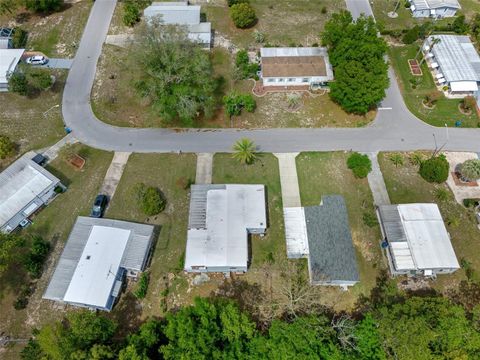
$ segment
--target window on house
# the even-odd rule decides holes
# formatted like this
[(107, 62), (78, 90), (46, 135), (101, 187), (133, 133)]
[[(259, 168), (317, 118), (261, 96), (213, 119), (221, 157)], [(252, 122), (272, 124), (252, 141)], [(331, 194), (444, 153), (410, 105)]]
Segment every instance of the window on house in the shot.
[(267, 82), (271, 83), (276, 81), (275, 80), (275, 79), (270, 78), (266, 80), (268, 81)]
[(303, 77), (302, 82), (309, 82), (309, 78), (304, 78)]
[(289, 77), (288, 82), (295, 82), (296, 79), (294, 78), (290, 78)]
[(286, 80), (283, 78), (278, 78), (277, 82), (278, 81), (279, 82), (283, 82)]

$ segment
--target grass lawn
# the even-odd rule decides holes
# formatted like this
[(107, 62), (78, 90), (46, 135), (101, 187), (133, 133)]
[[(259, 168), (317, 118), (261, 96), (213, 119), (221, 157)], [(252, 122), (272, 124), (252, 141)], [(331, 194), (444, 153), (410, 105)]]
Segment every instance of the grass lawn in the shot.
[(81, 0), (81, 1), (65, 4), (63, 10), (47, 15), (41, 15), (28, 12), (24, 8), (20, 8), (13, 14), (7, 14), (0, 16), (0, 21), (3, 25), (16, 26), (20, 26), (28, 32), (27, 50), (41, 51), (50, 57), (64, 57), (69, 58), (74, 56), (90, 11), (93, 2), (89, 0)]
[[(380, 25), (389, 30), (396, 30), (407, 29), (426, 21), (432, 21), (432, 19), (416, 19), (412, 17), (410, 9), (405, 7), (404, 5), (407, 1), (401, 0), (397, 10), (398, 18), (390, 18), (387, 14), (392, 11), (397, 3), (397, 0), (376, 0), (371, 2), (372, 9), (376, 20)], [(458, 0), (462, 8), (458, 13), (462, 13), (466, 15), (467, 21), (473, 17), (475, 13), (480, 11), (480, 3), (476, 0)], [(447, 18), (436, 21), (436, 24), (443, 25), (451, 24), (455, 18)]]
[(346, 293), (334, 288), (325, 287), (325, 302), (333, 304), (338, 308), (351, 308), (360, 294), (368, 295), (370, 290), (374, 286), (379, 270), (385, 266), (381, 254), (379, 241), (381, 237), (378, 225), (372, 228), (363, 223), (363, 213), (373, 213), (373, 198), (366, 179), (356, 179), (346, 165), (346, 159), (349, 154), (338, 152), (333, 153), (301, 153), (296, 160), (302, 206), (314, 206), (320, 203), (322, 195), (339, 194), (344, 196), (347, 205), (352, 236), (357, 255), (357, 259), (360, 275), (360, 282)]
[[(212, 22), (213, 29), (233, 42), (236, 46), (245, 48), (256, 45), (252, 34), (255, 29), (265, 34), (267, 43), (282, 46), (300, 45), (307, 46), (320, 42), (319, 34), (323, 29), (325, 23), (332, 14), (346, 7), (344, 1), (332, 0), (253, 0), (249, 1), (257, 13), (258, 23), (251, 29), (241, 30), (236, 28), (230, 18), (226, 1), (220, 0), (212, 0), (208, 5), (204, 5), (202, 9), (206, 14), (207, 20)], [(325, 14), (320, 10), (324, 7), (327, 9)]]
[[(389, 153), (380, 153), (379, 158), (380, 164), (390, 198), (393, 204), (404, 203), (423, 202), (432, 203), (434, 202), (438, 204), (452, 241), (455, 252), (459, 261), (463, 258), (469, 261), (476, 272), (480, 271), (480, 259), (477, 254), (480, 250), (480, 231), (477, 229), (473, 213), (457, 203), (456, 203), (450, 190), (446, 184), (431, 184), (422, 179), (418, 173), (418, 166), (412, 165), (404, 153), (404, 165), (397, 168), (393, 164), (388, 158)], [(450, 287), (460, 280), (465, 278), (463, 270), (459, 270), (454, 275), (439, 276), (433, 285), (440, 288)], [(437, 189), (445, 189), (449, 194), (449, 199), (445, 201), (439, 201), (435, 195)]]
[[(65, 161), (65, 154), (61, 155), (46, 167), (61, 180), (69, 188), (65, 193), (60, 195), (34, 218), (34, 223), (23, 232), (27, 234), (37, 234), (52, 242), (52, 252), (48, 260), (43, 276), (36, 281), (36, 290), (30, 298), (29, 304), (25, 310), (14, 310), (13, 303), (21, 286), (26, 282), (25, 273), (17, 267), (11, 270), (0, 279), (0, 333), (4, 333), (16, 338), (29, 338), (32, 328), (38, 328), (43, 324), (59, 318), (61, 310), (55, 309), (52, 302), (40, 300), (49, 281), (69, 233), (78, 215), (88, 215), (95, 196), (102, 182), (113, 155), (112, 153), (92, 149), (82, 145), (74, 145), (75, 152), (79, 154), (87, 160), (83, 170), (77, 170)], [(13, 354), (21, 347), (12, 347), (12, 357), (7, 356), (4, 358), (19, 358)]]
[[(11, 93), (0, 93), (0, 101), (1, 105), (0, 118), (0, 134), (9, 136), (11, 140), (17, 144), (19, 153), (23, 153), (29, 150), (42, 148), (53, 144), (65, 135), (65, 131), (63, 125), (60, 107), (52, 108), (54, 105), (61, 105), (61, 101), (66, 75), (65, 70), (54, 70), (53, 73), (58, 78), (51, 89), (41, 93), (37, 96), (30, 98)], [(14, 159), (8, 159), (4, 161), (0, 160), (0, 170)], [(42, 114), (50, 109), (46, 115)]]
[[(446, 124), (453, 127), (456, 121), (462, 121), (462, 127), (477, 127), (480, 123), (477, 115), (474, 110), (471, 115), (465, 115), (460, 112), (458, 108), (461, 99), (448, 99), (443, 96), (439, 99), (433, 109), (428, 109), (423, 106), (422, 101), (426, 95), (436, 91), (431, 74), (426, 64), (422, 65), (423, 76), (419, 77), (415, 77), (411, 75), (407, 60), (415, 58), (418, 49), (417, 45), (404, 45), (406, 46), (389, 47), (389, 57), (396, 74), (406, 105), (413, 114), (424, 121), (434, 126), (443, 126)], [(417, 78), (417, 84), (414, 90), (409, 80)]]
[[(188, 219), (189, 201), (188, 183), (195, 180), (196, 162), (196, 156), (189, 154), (181, 155), (159, 154), (131, 154), (118, 187), (107, 212), (105, 217), (123, 220), (154, 224), (158, 226), (159, 234), (150, 268), (151, 278), (147, 296), (142, 302), (141, 312), (136, 306), (130, 306), (136, 301), (131, 294), (123, 294), (112, 315), (123, 322), (128, 322), (132, 325), (141, 318), (161, 314), (162, 291), (169, 287), (183, 286), (186, 284), (183, 273), (183, 258), (185, 249)], [(133, 188), (138, 182), (142, 182), (149, 186), (156, 186), (163, 192), (167, 200), (166, 210), (157, 216), (148, 217), (138, 209)], [(181, 289), (176, 288), (175, 293), (183, 293)]]

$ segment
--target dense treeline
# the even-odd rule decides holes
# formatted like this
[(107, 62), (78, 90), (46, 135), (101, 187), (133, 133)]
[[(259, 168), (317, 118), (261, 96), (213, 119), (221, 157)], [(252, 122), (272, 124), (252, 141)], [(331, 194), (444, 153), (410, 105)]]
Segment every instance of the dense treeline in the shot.
[(373, 18), (361, 16), (355, 22), (348, 10), (335, 14), (326, 24), (322, 38), (324, 45), (328, 46), (330, 61), (334, 69), (335, 79), (330, 85), (330, 97), (346, 111), (351, 113), (364, 114), (375, 107), (385, 96), (385, 91), (389, 84), (387, 72), (388, 67), (384, 57), (387, 50), (387, 46), (384, 40), (378, 36), (378, 28)]
[(360, 298), (355, 312), (338, 314), (325, 310), (306, 311), (296, 316), (289, 315), (272, 320), (266, 328), (260, 328), (246, 308), (241, 307), (233, 300), (224, 298), (196, 299), (194, 304), (171, 312), (163, 319), (150, 319), (123, 340), (119, 340), (117, 324), (103, 315), (96, 315), (88, 311), (70, 313), (63, 321), (45, 326), (37, 332), (22, 353), (22, 359), (139, 359), (357, 359), (379, 360), (384, 359), (472, 359), (480, 357), (480, 308), (478, 301), (480, 290), (479, 283), (468, 280), (446, 298), (434, 293), (426, 295), (407, 294), (397, 290), (397, 285), (383, 274), (369, 297)]

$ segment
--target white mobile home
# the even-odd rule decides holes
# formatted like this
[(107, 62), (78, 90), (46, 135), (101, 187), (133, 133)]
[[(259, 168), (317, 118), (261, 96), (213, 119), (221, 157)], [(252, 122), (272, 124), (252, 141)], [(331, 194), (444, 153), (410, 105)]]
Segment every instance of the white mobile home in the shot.
[(16, 67), (20, 61), (23, 54), (25, 50), (23, 49), (0, 49), (0, 92), (4, 92), (8, 91), (8, 79), (9, 75), (15, 71)]
[(418, 18), (425, 18), (429, 17), (436, 18), (441, 18), (452, 17), (456, 15), (456, 13), (461, 7), (457, 0), (409, 0), (411, 5), (410, 8), (413, 17)]

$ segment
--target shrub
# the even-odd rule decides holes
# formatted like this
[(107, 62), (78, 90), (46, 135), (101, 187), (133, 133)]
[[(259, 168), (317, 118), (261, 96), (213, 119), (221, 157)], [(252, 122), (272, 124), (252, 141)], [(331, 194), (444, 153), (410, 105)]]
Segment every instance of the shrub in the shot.
[(411, 44), (416, 41), (419, 37), (420, 36), (419, 29), (418, 25), (415, 25), (406, 32), (402, 38), (402, 42), (406, 44)]
[(449, 193), (446, 189), (442, 188), (437, 188), (439, 189), (436, 189), (434, 194), (437, 200), (442, 201), (447, 201), (449, 197)]
[(144, 183), (140, 183), (135, 185), (134, 190), (136, 194), (139, 207), (145, 215), (152, 216), (158, 214), (164, 210), (166, 205), (166, 201), (163, 195), (159, 189), (155, 187), (147, 187)]
[(425, 103), (426, 105), (431, 107), (432, 106), (441, 98), (441, 93), (437, 91), (433, 91), (426, 95), (425, 96)]
[(132, 27), (133, 26), (140, 20), (141, 15), (140, 10), (138, 6), (135, 2), (131, 1), (126, 1), (124, 4), (122, 21), (124, 25)]
[(13, 48), (25, 48), (28, 36), (28, 34), (26, 31), (19, 27), (15, 27), (14, 30), (13, 34), (12, 41)]
[(472, 181), (474, 181), (480, 178), (480, 159), (470, 159), (461, 164), (460, 169), (460, 173), (462, 177)]
[(29, 87), (33, 90), (43, 90), (47, 89), (51, 86), (53, 82), (49, 70), (45, 69), (37, 68), (32, 68), (28, 70), (27, 75), (27, 80)]
[(240, 50), (236, 55), (235, 63), (236, 69), (235, 73), (236, 78), (240, 79), (257, 78), (257, 72), (260, 68), (259, 64), (255, 63), (250, 63), (250, 62), (247, 50)]
[(478, 206), (480, 203), (480, 199), (476, 198), (467, 198), (463, 200), (463, 205), (468, 208), (472, 208)]
[(29, 297), (33, 294), (34, 288), (28, 284), (23, 286), (22, 286), (21, 290), (18, 296), (13, 305), (15, 309), (16, 310), (20, 310), (25, 309), (28, 304), (29, 300)]
[(348, 157), (347, 162), (347, 167), (352, 170), (356, 178), (365, 178), (371, 170), (371, 162), (367, 155), (362, 154), (355, 152)]
[(257, 20), (256, 16), (255, 11), (249, 3), (237, 3), (239, 4), (232, 5), (230, 9), (230, 14), (233, 21), (236, 27), (243, 29), (253, 26)]
[(440, 155), (426, 160), (421, 163), (419, 173), (426, 181), (431, 182), (441, 183), (447, 180), (449, 171), (449, 163), (444, 155)]
[(264, 43), (266, 38), (265, 34), (257, 30), (256, 29), (253, 33), (253, 36), (256, 43)]
[(452, 29), (455, 33), (460, 34), (464, 34), (468, 31), (469, 27), (469, 26), (465, 21), (465, 15), (461, 14), (462, 15), (457, 16), (453, 22), (452, 27)]
[(13, 155), (15, 152), (15, 144), (11, 141), (9, 137), (4, 135), (0, 135), (0, 159), (4, 159), (8, 157)]
[(249, 2), (249, 0), (227, 0), (228, 7), (232, 7), (232, 6), (237, 4), (246, 3), (248, 4)]
[(24, 74), (20, 72), (14, 72), (8, 76), (8, 88), (10, 92), (17, 93), (24, 96), (27, 95), (28, 91), (28, 83), (25, 74)]
[(368, 226), (369, 227), (375, 227), (377, 224), (378, 226), (378, 220), (376, 216), (370, 212), (365, 212), (362, 217), (364, 224)]
[(240, 94), (234, 91), (224, 96), (223, 100), (226, 112), (230, 116), (236, 116), (240, 115), (243, 108), (249, 112), (254, 112), (256, 106), (256, 102), (251, 94)]
[(471, 96), (468, 96), (461, 100), (461, 103), (460, 103), (463, 110), (468, 112), (476, 108), (476, 102), (475, 98)]
[(50, 243), (45, 241), (39, 236), (35, 236), (33, 239), (31, 248), (29, 252), (26, 256), (23, 263), (28, 273), (34, 278), (39, 278), (42, 272), (42, 268), (50, 250)]
[(422, 154), (418, 152), (415, 152), (409, 156), (409, 160), (412, 165), (420, 166), (420, 165), (423, 161), (423, 156)]
[(134, 292), (134, 296), (139, 299), (144, 299), (147, 293), (149, 282), (149, 276), (148, 272), (143, 272), (140, 277), (136, 291)]
[(321, 13), (324, 14), (328, 13), (327, 12), (327, 7), (325, 6), (324, 5), (321, 9)]
[(64, 0), (25, 0), (25, 5), (27, 9), (32, 11), (39, 12), (46, 12), (57, 11), (61, 9), (64, 3)]
[(390, 153), (389, 159), (395, 166), (396, 167), (401, 166), (405, 163), (404, 162), (402, 154), (398, 153), (392, 153), (391, 155)]

